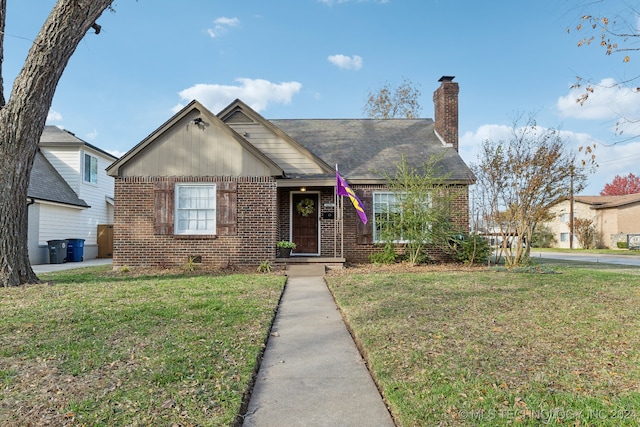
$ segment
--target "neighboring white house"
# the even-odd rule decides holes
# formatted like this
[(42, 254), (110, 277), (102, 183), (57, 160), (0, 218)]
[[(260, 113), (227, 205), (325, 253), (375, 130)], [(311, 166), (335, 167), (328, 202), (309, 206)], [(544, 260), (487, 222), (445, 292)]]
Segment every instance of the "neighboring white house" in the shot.
[(67, 239), (84, 239), (84, 259), (92, 259), (98, 257), (98, 226), (113, 224), (114, 179), (106, 174), (105, 169), (118, 158), (78, 138), (71, 133), (54, 126), (45, 126), (39, 145), (39, 151), (36, 157), (31, 175), (28, 193), (29, 214), (28, 223), (29, 256), (32, 264), (49, 263), (49, 254), (48, 241)]

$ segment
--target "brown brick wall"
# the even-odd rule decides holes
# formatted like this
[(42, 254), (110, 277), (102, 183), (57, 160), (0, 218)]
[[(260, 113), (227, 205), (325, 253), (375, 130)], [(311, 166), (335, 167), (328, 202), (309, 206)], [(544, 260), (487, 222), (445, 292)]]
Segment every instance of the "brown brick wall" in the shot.
[(438, 134), (443, 138), (445, 142), (453, 145), (456, 151), (458, 151), (458, 134), (458, 100), (459, 88), (458, 83), (452, 81), (444, 77), (440, 80), (442, 85), (435, 91), (433, 96), (434, 106), (434, 112), (435, 128)]
[[(274, 179), (267, 177), (249, 178), (181, 177), (162, 178), (133, 177), (116, 179), (115, 187), (114, 234), (114, 252), (113, 261), (114, 267), (128, 266), (137, 267), (172, 267), (184, 265), (190, 256), (201, 256), (203, 266), (225, 267), (231, 265), (257, 265), (263, 261), (275, 259), (275, 245), (277, 237), (278, 215), (276, 204), (276, 184)], [(154, 234), (154, 182), (160, 180), (179, 182), (209, 182), (232, 181), (237, 182), (237, 233), (226, 236), (183, 236)]]
[[(172, 267), (184, 265), (190, 256), (201, 256), (203, 265), (221, 267), (232, 265), (257, 265), (263, 261), (275, 259), (275, 243), (280, 240), (289, 240), (289, 226), (290, 198), (288, 189), (277, 190), (275, 182), (272, 178), (186, 178), (131, 178), (117, 179), (115, 185), (114, 244), (113, 262), (115, 267), (127, 266), (136, 267)], [(175, 182), (199, 182), (236, 181), (238, 188), (237, 202), (238, 216), (237, 234), (228, 236), (182, 236), (154, 234), (154, 183), (159, 180), (171, 180)], [(358, 244), (357, 224), (361, 221), (348, 198), (343, 198), (344, 210), (344, 256), (348, 262), (356, 263), (369, 262), (369, 254), (382, 249), (376, 244)], [(321, 219), (321, 256), (331, 257), (340, 254), (340, 235), (334, 240), (334, 219)], [(464, 229), (468, 229), (468, 191), (466, 186), (460, 186), (460, 195), (453, 202), (453, 210), (459, 213), (453, 220)], [(334, 208), (329, 205), (334, 203), (333, 188), (324, 188), (320, 193), (321, 217), (323, 212), (334, 212)], [(357, 186), (353, 189), (359, 193), (364, 190), (373, 191), (386, 191), (386, 186)], [(430, 254), (433, 259), (443, 260), (445, 255), (431, 248)], [(372, 206), (366, 206), (368, 218), (372, 224)], [(336, 245), (338, 253), (333, 252)]]
[[(365, 263), (369, 262), (369, 255), (382, 250), (382, 246), (375, 244), (359, 244), (357, 236), (357, 225), (360, 220), (356, 212), (348, 198), (344, 198), (344, 251), (347, 262), (358, 263)], [(453, 187), (452, 191), (458, 192), (458, 196), (452, 201), (452, 211), (457, 213), (451, 220), (464, 231), (468, 231), (469, 225), (468, 202), (469, 204), (468, 186), (464, 185)], [(356, 186), (351, 186), (358, 195), (365, 191), (375, 192), (378, 191), (388, 191), (387, 187), (381, 185), (377, 186)], [(438, 261), (448, 261), (447, 255), (443, 252), (431, 246), (427, 251), (431, 259)], [(370, 225), (373, 221), (372, 214), (372, 206), (365, 206)]]

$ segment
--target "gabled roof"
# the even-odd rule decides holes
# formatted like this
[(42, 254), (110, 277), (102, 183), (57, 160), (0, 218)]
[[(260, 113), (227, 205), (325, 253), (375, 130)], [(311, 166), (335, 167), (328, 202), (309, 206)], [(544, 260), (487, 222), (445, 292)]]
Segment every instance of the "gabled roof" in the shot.
[(84, 200), (80, 199), (68, 184), (40, 151), (38, 151), (35, 156), (30, 178), (28, 189), (27, 197), (37, 200), (58, 203), (86, 208), (90, 207)]
[(282, 175), (282, 171), (279, 166), (263, 153), (257, 149), (245, 138), (240, 135), (222, 121), (197, 100), (193, 100), (180, 111), (125, 154), (119, 159), (107, 168), (107, 174), (111, 176), (117, 176), (120, 168), (127, 164), (131, 160), (144, 150), (160, 137), (173, 127), (177, 123), (190, 114), (195, 111), (199, 112), (209, 123), (213, 123), (229, 135), (243, 147), (269, 166), (273, 175), (277, 176)]
[[(218, 114), (219, 118), (233, 128), (235, 122), (245, 124), (249, 121), (257, 124), (265, 128), (273, 134), (282, 139), (287, 144), (289, 149), (295, 150), (303, 156), (306, 156), (318, 169), (326, 174), (333, 174), (335, 169), (321, 158), (315, 155), (293, 138), (266, 119), (246, 104), (240, 100), (238, 98)], [(283, 147), (267, 143), (260, 148), (266, 155), (273, 159), (277, 157), (277, 153), (282, 151)], [(288, 171), (289, 175), (292, 172)]]
[(333, 179), (336, 164), (341, 174), (352, 181), (362, 183), (385, 180), (387, 174), (393, 176), (397, 169), (397, 165), (404, 158), (409, 166), (420, 171), (433, 155), (440, 159), (441, 176), (449, 182), (469, 184), (475, 181), (474, 175), (451, 144), (445, 144), (437, 134), (433, 120), (429, 119), (290, 119), (268, 120), (241, 101), (237, 99), (215, 116), (210, 117), (210, 112), (197, 101), (193, 101), (113, 164), (107, 168), (107, 173), (112, 176), (118, 175), (118, 169), (134, 158), (162, 134), (195, 109), (207, 115), (207, 120), (213, 120), (228, 130), (246, 148), (269, 164), (276, 171), (287, 172), (273, 175), (306, 180), (312, 179), (327, 180)]
[(612, 196), (575, 196), (574, 201), (590, 205), (592, 209), (605, 209), (621, 207), (627, 205), (640, 202), (640, 192), (635, 194)]
[(384, 178), (385, 174), (394, 175), (398, 162), (405, 158), (408, 165), (420, 171), (432, 155), (441, 156), (440, 164), (443, 175), (450, 181), (470, 183), (476, 179), (456, 150), (450, 145), (444, 144), (435, 133), (433, 120), (429, 119), (281, 119), (270, 121), (276, 126), (300, 144), (327, 163), (333, 166), (337, 164), (341, 174), (352, 181)]
[(44, 129), (39, 142), (39, 146), (44, 147), (87, 147), (108, 157), (113, 160), (117, 160), (117, 157), (83, 140), (77, 137), (73, 133), (55, 126), (47, 125)]

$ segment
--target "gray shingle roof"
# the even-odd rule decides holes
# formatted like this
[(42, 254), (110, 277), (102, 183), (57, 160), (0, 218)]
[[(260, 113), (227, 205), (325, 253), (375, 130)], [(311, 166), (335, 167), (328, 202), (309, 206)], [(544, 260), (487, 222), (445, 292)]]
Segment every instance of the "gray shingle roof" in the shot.
[(109, 157), (115, 161), (117, 157), (83, 140), (77, 137), (72, 133), (66, 130), (61, 129), (56, 126), (46, 125), (40, 139), (39, 145), (42, 147), (46, 147), (57, 146), (55, 147), (68, 146), (73, 147), (84, 146), (88, 147)]
[(28, 197), (38, 200), (53, 202), (82, 207), (90, 207), (84, 200), (80, 199), (68, 184), (39, 150), (35, 157), (29, 183), (28, 192)]
[(474, 180), (473, 174), (453, 147), (443, 145), (435, 133), (433, 120), (429, 119), (279, 119), (269, 121), (325, 162), (333, 166), (337, 165), (342, 176), (351, 179), (382, 179), (385, 172), (391, 175), (396, 171), (396, 165), (404, 156), (410, 166), (421, 170), (424, 163), (428, 161), (431, 155), (443, 155), (440, 163), (443, 173), (450, 180), (469, 182)]

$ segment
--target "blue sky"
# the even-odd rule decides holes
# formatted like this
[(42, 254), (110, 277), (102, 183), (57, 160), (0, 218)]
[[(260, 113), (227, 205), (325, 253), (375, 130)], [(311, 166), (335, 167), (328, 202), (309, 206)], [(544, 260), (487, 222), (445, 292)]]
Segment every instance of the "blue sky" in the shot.
[[(266, 118), (360, 118), (367, 94), (387, 83), (396, 85), (407, 79), (418, 85), (423, 117), (433, 117), (432, 95), (442, 75), (453, 75), (460, 86), (460, 153), (468, 163), (476, 162), (477, 148), (485, 138), (502, 139), (517, 115), (534, 113), (540, 126), (560, 128), (570, 147), (597, 143), (597, 160), (600, 165), (583, 194), (596, 194), (617, 174), (639, 173), (640, 143), (631, 136), (640, 134), (638, 127), (627, 126), (622, 137), (614, 135), (617, 114), (640, 118), (640, 94), (603, 86), (639, 75), (640, 55), (624, 65), (620, 57), (606, 56), (598, 46), (576, 47), (583, 35), (565, 30), (576, 25), (584, 11), (577, 0), (493, 0), (485, 2), (473, 0), (248, 0), (234, 2), (214, 0), (115, 0), (115, 12), (105, 12), (98, 22), (103, 28), (99, 36), (90, 32), (77, 48), (58, 86), (47, 123), (65, 128), (90, 143), (120, 156), (168, 120), (179, 107), (196, 98), (216, 113), (237, 97), (250, 105)], [(56, 1), (50, 0), (28, 1), (8, 0), (4, 61), (5, 95), (9, 92), (33, 39)], [(569, 89), (579, 75), (596, 83), (604, 82), (582, 108), (574, 100), (580, 94)], [(606, 7), (607, 13), (625, 10), (625, 2), (611, 0), (591, 7)]]

